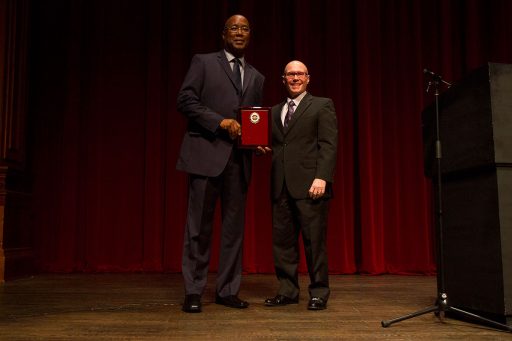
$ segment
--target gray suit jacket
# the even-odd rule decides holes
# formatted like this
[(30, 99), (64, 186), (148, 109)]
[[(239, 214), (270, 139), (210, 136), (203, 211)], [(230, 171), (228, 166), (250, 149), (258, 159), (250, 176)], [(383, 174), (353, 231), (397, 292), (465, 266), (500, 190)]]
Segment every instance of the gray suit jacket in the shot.
[(272, 198), (278, 199), (285, 182), (290, 195), (295, 199), (309, 198), (308, 191), (314, 179), (318, 178), (327, 181), (328, 186), (325, 198), (330, 197), (330, 183), (332, 183), (336, 164), (338, 133), (336, 115), (333, 102), (330, 98), (315, 97), (308, 93), (302, 100), (293, 115), (286, 132), (284, 131), (281, 119), (281, 111), (286, 102), (280, 103), (272, 108), (272, 147), (273, 151), (272, 158)]
[[(241, 99), (237, 94), (232, 70), (223, 50), (214, 53), (194, 55), (190, 67), (178, 95), (177, 104), (178, 110), (188, 118), (188, 127), (183, 140), (179, 157), (177, 163), (177, 169), (193, 174), (211, 177), (219, 176), (227, 164), (234, 143), (225, 131), (219, 128), (220, 122), (225, 118), (237, 119), (237, 109), (241, 106), (261, 106), (264, 78), (257, 70), (247, 63), (244, 70), (243, 92)], [(252, 157), (251, 151), (244, 151), (244, 173), (247, 184), (249, 183)]]

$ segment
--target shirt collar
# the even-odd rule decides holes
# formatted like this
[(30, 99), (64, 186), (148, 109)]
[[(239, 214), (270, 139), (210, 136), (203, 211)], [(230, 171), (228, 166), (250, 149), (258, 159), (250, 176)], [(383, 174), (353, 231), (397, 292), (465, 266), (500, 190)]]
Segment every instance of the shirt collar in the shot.
[(301, 101), (305, 96), (307, 93), (307, 91), (305, 91), (298, 96), (293, 99), (292, 99), (288, 97), (287, 99), (287, 103), (291, 102), (289, 101), (294, 101), (294, 103), (295, 103), (297, 107)]
[[(235, 56), (226, 50), (224, 50), (226, 57), (228, 61), (228, 62), (232, 62), (232, 61), (235, 57)], [(241, 60), (240, 61), (243, 69), (244, 67), (245, 69), (245, 60), (243, 56), (237, 59)]]

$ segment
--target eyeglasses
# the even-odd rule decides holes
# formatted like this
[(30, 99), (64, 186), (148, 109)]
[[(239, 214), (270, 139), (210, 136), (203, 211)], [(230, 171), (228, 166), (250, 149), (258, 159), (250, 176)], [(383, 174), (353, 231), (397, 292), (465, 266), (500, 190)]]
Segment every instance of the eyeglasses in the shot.
[(233, 33), (237, 33), (240, 29), (243, 33), (249, 33), (250, 31), (250, 27), (246, 26), (240, 26), (235, 25), (228, 27), (224, 27), (224, 30), (227, 30)]
[(304, 72), (287, 72), (282, 76), (288, 79), (294, 79), (296, 75), (297, 78), (304, 78), (310, 75)]

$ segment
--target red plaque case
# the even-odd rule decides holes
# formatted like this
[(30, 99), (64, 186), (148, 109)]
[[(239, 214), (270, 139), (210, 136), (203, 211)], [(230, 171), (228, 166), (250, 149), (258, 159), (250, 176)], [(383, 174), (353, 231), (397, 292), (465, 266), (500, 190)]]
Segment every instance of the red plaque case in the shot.
[(239, 109), (238, 120), (241, 125), (241, 135), (238, 139), (238, 148), (255, 148), (259, 146), (265, 147), (270, 147), (271, 143), (271, 114), (270, 107), (243, 107)]

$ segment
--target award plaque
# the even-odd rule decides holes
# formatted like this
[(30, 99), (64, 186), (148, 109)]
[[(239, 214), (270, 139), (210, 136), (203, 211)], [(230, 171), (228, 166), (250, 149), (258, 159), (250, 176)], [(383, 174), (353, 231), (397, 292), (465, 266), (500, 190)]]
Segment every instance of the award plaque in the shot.
[(259, 146), (266, 147), (270, 147), (271, 143), (271, 114), (270, 107), (243, 107), (239, 109), (238, 120), (241, 126), (241, 134), (238, 139), (238, 148), (255, 148)]

